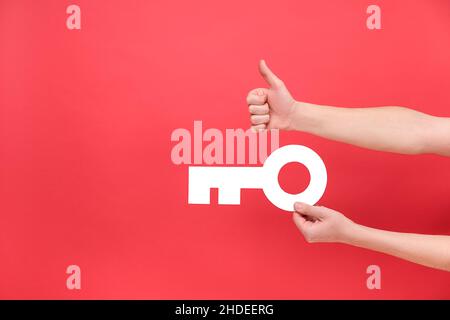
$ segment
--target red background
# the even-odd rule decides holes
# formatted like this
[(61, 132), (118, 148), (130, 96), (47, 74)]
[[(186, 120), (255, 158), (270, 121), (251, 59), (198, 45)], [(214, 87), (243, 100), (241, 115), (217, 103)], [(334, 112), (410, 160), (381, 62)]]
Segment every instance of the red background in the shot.
[[(187, 205), (187, 166), (171, 164), (171, 131), (183, 127), (192, 130), (193, 120), (203, 120), (204, 128), (248, 128), (249, 120), (245, 98), (248, 90), (265, 84), (257, 72), (258, 59), (265, 58), (298, 100), (342, 106), (402, 105), (436, 115), (450, 116), (450, 2), (446, 0), (386, 1), (92, 1), (0, 1), (0, 298), (439, 298), (450, 298), (450, 274), (357, 248), (332, 244), (306, 244), (289, 215), (275, 208), (259, 190), (244, 191), (241, 206), (218, 206), (214, 197), (212, 206)], [(450, 159), (431, 155), (407, 156), (365, 150), (300, 133), (282, 132), (281, 144), (304, 144), (319, 153), (328, 167), (329, 183), (321, 204), (341, 211), (359, 223), (383, 229), (417, 233), (450, 234)], [(372, 3), (382, 7), (382, 31), (366, 29), (366, 7)], [(82, 290), (67, 290), (65, 268), (72, 263), (82, 267)], [(382, 290), (366, 289), (366, 266), (377, 263), (382, 269)], [(82, 30), (66, 29), (66, 6), (75, 3), (81, 7)], [(286, 185), (306, 184), (291, 167), (290, 174), (282, 173)]]

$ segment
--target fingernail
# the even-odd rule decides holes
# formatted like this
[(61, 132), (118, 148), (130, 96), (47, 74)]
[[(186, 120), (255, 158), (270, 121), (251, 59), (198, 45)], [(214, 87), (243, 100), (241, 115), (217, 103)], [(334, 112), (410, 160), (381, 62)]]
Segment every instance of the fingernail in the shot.
[(299, 212), (303, 212), (303, 211), (305, 207), (303, 203), (297, 202), (294, 205), (294, 209)]

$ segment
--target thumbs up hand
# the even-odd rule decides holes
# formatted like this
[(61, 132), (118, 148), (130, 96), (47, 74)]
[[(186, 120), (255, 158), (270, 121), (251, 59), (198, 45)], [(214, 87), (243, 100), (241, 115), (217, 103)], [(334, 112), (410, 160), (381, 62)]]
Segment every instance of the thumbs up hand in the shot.
[(251, 115), (251, 121), (252, 127), (255, 131), (263, 129), (274, 129), (289, 130), (293, 129), (292, 123), (294, 112), (296, 108), (296, 102), (287, 89), (282, 80), (277, 77), (268, 67), (264, 60), (261, 60), (259, 66), (259, 71), (267, 83), (269, 88), (259, 88), (251, 90), (247, 97), (247, 101)]

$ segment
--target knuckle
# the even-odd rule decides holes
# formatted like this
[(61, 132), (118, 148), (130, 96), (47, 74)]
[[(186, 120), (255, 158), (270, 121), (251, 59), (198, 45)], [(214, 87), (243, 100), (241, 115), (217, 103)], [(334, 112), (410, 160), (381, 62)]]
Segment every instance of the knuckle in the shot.
[(256, 105), (260, 105), (264, 103), (264, 101), (261, 97), (257, 96), (254, 96), (251, 101), (252, 103), (252, 104)]

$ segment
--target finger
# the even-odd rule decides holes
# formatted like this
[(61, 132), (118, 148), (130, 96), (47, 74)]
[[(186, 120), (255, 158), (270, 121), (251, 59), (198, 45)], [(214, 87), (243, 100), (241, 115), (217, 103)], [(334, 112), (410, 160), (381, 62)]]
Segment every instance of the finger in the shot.
[(247, 104), (252, 105), (250, 104), (257, 105), (261, 105), (267, 102), (267, 97), (268, 99), (267, 93), (267, 89), (263, 88), (256, 88), (258, 89), (251, 90), (248, 95), (247, 98)]
[(306, 226), (306, 222), (307, 222), (306, 218), (302, 216), (302, 215), (297, 212), (294, 211), (293, 214), (293, 220), (298, 229), (304, 234), (305, 232)]
[(266, 115), (253, 115), (250, 117), (252, 125), (267, 124), (269, 122), (270, 118), (269, 114), (264, 114)]
[(260, 60), (259, 67), (260, 74), (261, 74), (268, 84), (272, 87), (280, 87), (283, 83), (270, 69), (267, 65), (264, 60)]
[(258, 115), (264, 115), (269, 113), (269, 107), (267, 103), (266, 103), (262, 105), (249, 105), (249, 111), (251, 114)]
[(254, 132), (258, 132), (266, 129), (266, 124), (258, 124), (260, 125), (255, 125), (251, 127)]
[(317, 219), (321, 219), (325, 217), (326, 215), (326, 208), (324, 207), (320, 207), (312, 206), (308, 204), (300, 202), (295, 202), (294, 207), (295, 211), (303, 215)]

